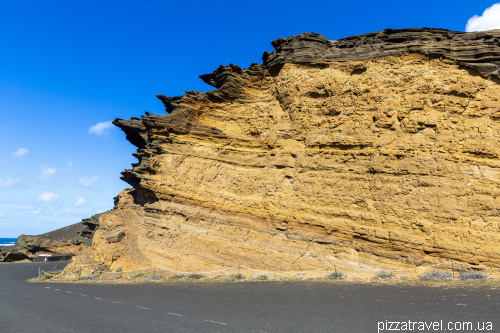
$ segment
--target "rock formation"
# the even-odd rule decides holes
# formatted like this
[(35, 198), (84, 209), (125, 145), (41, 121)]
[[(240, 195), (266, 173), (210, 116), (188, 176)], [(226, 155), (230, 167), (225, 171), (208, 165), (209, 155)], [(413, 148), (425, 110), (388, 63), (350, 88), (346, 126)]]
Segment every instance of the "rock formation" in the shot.
[[(134, 268), (156, 265), (171, 269), (198, 271), (240, 264), (254, 268), (278, 271), (313, 269), (336, 263), (381, 267), (422, 265), (446, 258), (473, 264), (500, 266), (500, 220), (498, 207), (500, 202), (500, 30), (471, 33), (464, 33), (439, 29), (405, 29), (383, 31), (331, 41), (319, 34), (308, 33), (272, 41), (275, 51), (263, 54), (263, 62), (243, 69), (235, 65), (223, 66), (200, 78), (217, 89), (206, 92), (189, 91), (181, 97), (156, 96), (164, 103), (167, 114), (113, 121), (137, 148), (138, 163), (123, 172), (122, 179), (134, 187), (120, 193), (114, 210), (102, 215), (93, 243), (94, 258), (114, 267)], [(114, 232), (120, 239), (106, 237)]]
[(71, 255), (73, 256), (91, 253), (92, 239), (95, 232), (99, 227), (98, 219), (104, 213), (100, 213), (89, 218), (85, 219), (78, 223), (36, 236), (24, 235), (19, 236), (18, 240), (15, 245), (7, 247), (0, 248), (0, 262), (11, 262), (25, 260), (33, 260), (40, 254), (50, 254)]

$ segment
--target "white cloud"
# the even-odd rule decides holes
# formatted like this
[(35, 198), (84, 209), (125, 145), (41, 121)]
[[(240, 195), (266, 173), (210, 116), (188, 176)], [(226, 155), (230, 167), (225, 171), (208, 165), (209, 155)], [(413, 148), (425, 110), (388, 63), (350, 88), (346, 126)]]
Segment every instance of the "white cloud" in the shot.
[(78, 207), (82, 205), (88, 201), (82, 197), (80, 197), (74, 204), (74, 206)]
[(67, 209), (66, 212), (66, 214), (69, 214), (71, 211), (71, 209)]
[(51, 178), (57, 171), (57, 169), (55, 168), (49, 168), (44, 164), (40, 165), (40, 166), (42, 173), (39, 177), (39, 178), (43, 180), (47, 180)]
[(38, 215), (42, 212), (39, 211), (42, 209), (39, 208), (37, 209), (30, 212), (30, 213), (34, 215)]
[(19, 157), (23, 156), (29, 153), (29, 150), (25, 148), (20, 148), (15, 152), (13, 154), (14, 156)]
[(112, 121), (108, 121), (104, 122), (101, 122), (94, 125), (89, 128), (89, 133), (93, 133), (97, 135), (103, 135), (108, 134), (108, 129), (113, 128), (114, 126), (112, 123)]
[(56, 199), (58, 196), (58, 195), (52, 192), (43, 191), (41, 195), (38, 196), (38, 200), (41, 201), (49, 202)]
[(9, 178), (5, 179), (5, 180), (0, 177), (0, 188), (6, 188), (15, 185), (19, 182), (19, 179), (11, 178)]
[(18, 210), (34, 210), (34, 206), (30, 205), (25, 205), (19, 204), (14, 207)]
[(490, 7), (485, 10), (481, 16), (475, 15), (469, 19), (465, 28), (466, 32), (481, 31), (500, 29), (500, 3), (496, 3)]
[(67, 165), (70, 169), (73, 165), (72, 161), (70, 158), (67, 162)]
[(84, 187), (88, 187), (93, 184), (98, 180), (98, 176), (95, 176), (91, 178), (82, 177), (79, 181), (79, 185)]

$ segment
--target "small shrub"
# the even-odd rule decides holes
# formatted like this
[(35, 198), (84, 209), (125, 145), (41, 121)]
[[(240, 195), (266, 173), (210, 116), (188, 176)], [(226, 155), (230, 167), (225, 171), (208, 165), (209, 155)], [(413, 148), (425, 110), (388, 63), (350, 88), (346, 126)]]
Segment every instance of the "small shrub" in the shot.
[(144, 276), (144, 274), (142, 273), (138, 273), (134, 275), (133, 278), (138, 278)]
[(45, 275), (41, 276), (40, 281), (45, 281), (51, 279), (53, 276), (49, 274), (43, 274)]
[(122, 267), (120, 267), (116, 269), (115, 272), (123, 272)]
[(325, 279), (342, 279), (348, 277), (346, 276), (348, 275), (341, 271), (335, 271), (330, 273), (325, 276)]
[(374, 278), (381, 279), (390, 279), (395, 278), (395, 275), (393, 271), (387, 271), (384, 270), (377, 272), (374, 274)]
[(269, 276), (265, 274), (259, 274), (257, 275), (256, 275), (252, 278), (255, 280), (257, 280), (264, 281), (269, 279)]
[(237, 280), (241, 280), (245, 279), (245, 276), (240, 273), (236, 274), (231, 274), (228, 278), (228, 280), (233, 281)]
[(205, 277), (203, 274), (195, 273), (191, 273), (193, 274), (189, 274), (187, 277), (190, 279), (201, 279)]
[(163, 277), (159, 274), (153, 274), (149, 275), (146, 279), (148, 281), (153, 281), (161, 279)]
[(490, 277), (489, 275), (479, 271), (459, 271), (459, 279), (464, 280), (470, 281), (471, 280), (476, 280), (487, 279)]
[(111, 271), (110, 267), (104, 264), (99, 264), (96, 269), (97, 270), (105, 272), (109, 272)]
[(185, 277), (185, 274), (181, 273), (175, 273), (175, 274), (171, 276), (171, 278), (176, 279), (180, 279)]
[(452, 274), (446, 271), (434, 270), (432, 270), (422, 273), (420, 276), (421, 279), (432, 280), (436, 281), (440, 280), (451, 279), (453, 278)]
[(44, 281), (48, 280), (61, 273), (62, 273), (62, 270), (54, 270), (56, 271), (51, 271), (45, 272), (45, 274), (40, 277), (40, 281)]
[(410, 277), (406, 274), (401, 274), (400, 277), (400, 279), (407, 279)]
[(218, 274), (214, 276), (214, 279), (217, 279), (227, 277), (227, 273), (222, 273), (224, 274)]

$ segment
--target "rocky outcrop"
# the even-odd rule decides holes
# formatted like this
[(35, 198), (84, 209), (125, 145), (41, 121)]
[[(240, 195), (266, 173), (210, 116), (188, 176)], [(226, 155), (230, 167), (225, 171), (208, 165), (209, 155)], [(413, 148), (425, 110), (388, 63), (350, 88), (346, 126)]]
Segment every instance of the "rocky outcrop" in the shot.
[[(115, 119), (114, 124), (125, 132), (129, 141), (137, 147), (138, 163), (123, 172), (123, 179), (134, 188), (121, 192), (114, 210), (102, 215), (93, 243), (94, 258), (114, 267), (142, 267), (154, 264), (172, 269), (198, 271), (238, 264), (268, 270), (299, 270), (323, 267), (329, 264), (366, 265), (374, 267), (416, 266), (447, 258), (469, 263), (499, 267), (500, 133), (500, 31), (465, 33), (436, 29), (389, 30), (331, 41), (318, 34), (309, 33), (273, 41), (275, 51), (263, 54), (263, 62), (243, 69), (235, 65), (221, 66), (213, 73), (200, 77), (218, 90), (205, 93), (191, 91), (180, 97), (157, 96), (164, 104), (168, 114), (144, 116), (130, 120)], [(126, 235), (117, 242), (109, 242), (106, 236), (119, 230)]]
[(278, 71), (285, 63), (343, 62), (361, 61), (413, 54), (424, 55), (431, 58), (450, 59), (456, 61), (459, 65), (476, 70), (483, 75), (498, 80), (500, 76), (500, 30), (471, 33), (465, 33), (440, 29), (425, 29), (387, 29), (383, 31), (350, 37), (334, 41), (327, 40), (324, 36), (314, 33), (305, 33), (301, 35), (278, 39), (272, 42), (276, 50), (271, 53), (265, 52), (263, 56), (264, 65), (272, 71)]
[(106, 240), (110, 243), (115, 243), (119, 242), (125, 237), (125, 233), (121, 230), (117, 230), (117, 231), (112, 232), (106, 236)]
[(36, 236), (24, 235), (19, 236), (18, 240), (15, 245), (7, 247), (0, 248), (0, 262), (13, 262), (27, 259), (32, 261), (39, 254), (80, 255), (91, 252), (92, 240), (95, 232), (99, 227), (98, 219), (103, 213), (91, 216), (93, 217), (85, 219), (78, 223)]

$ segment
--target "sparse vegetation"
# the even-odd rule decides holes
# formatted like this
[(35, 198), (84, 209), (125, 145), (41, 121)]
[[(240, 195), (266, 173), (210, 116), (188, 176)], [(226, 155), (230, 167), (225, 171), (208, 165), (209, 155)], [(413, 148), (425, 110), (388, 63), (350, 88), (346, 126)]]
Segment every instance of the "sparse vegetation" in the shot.
[(53, 271), (49, 271), (44, 274), (40, 277), (40, 281), (44, 281), (48, 280), (61, 273), (62, 273), (62, 270), (57, 270)]
[(459, 271), (459, 278), (462, 280), (468, 280), (466, 281), (477, 280), (487, 279), (490, 277), (489, 275), (479, 271)]
[(122, 267), (120, 267), (116, 269), (115, 272), (123, 272)]
[(245, 279), (245, 276), (243, 274), (239, 273), (237, 274), (231, 274), (228, 278), (228, 280), (233, 281), (237, 280), (241, 280)]
[(410, 277), (406, 274), (401, 274), (400, 277), (400, 279), (407, 279)]
[(148, 281), (152, 281), (159, 280), (163, 277), (159, 274), (153, 274), (149, 275), (146, 279)]
[(269, 279), (269, 276), (265, 274), (258, 274), (254, 276), (253, 279), (256, 280), (264, 281)]
[(379, 279), (391, 279), (395, 278), (395, 275), (393, 271), (389, 271), (381, 270), (383, 271), (379, 271), (374, 274), (374, 278)]
[(201, 279), (205, 277), (203, 274), (195, 273), (191, 273), (193, 274), (189, 274), (187, 277), (190, 279)]
[(348, 277), (346, 276), (348, 275), (341, 271), (333, 271), (335, 272), (328, 273), (325, 277), (325, 279), (342, 279)]
[(89, 275), (83, 276), (80, 277), (79, 280), (93, 280), (99, 277), (99, 273), (97, 272), (93, 272), (93, 273)]
[(420, 276), (421, 279), (439, 281), (437, 280), (441, 280), (452, 279), (453, 278), (452, 274), (446, 271), (434, 270), (433, 270), (422, 273)]
[(171, 278), (176, 279), (180, 279), (185, 277), (185, 274), (181, 273), (175, 273), (175, 274), (171, 276)]
[(144, 274), (142, 273), (138, 273), (134, 275), (133, 278), (138, 278), (144, 276)]

